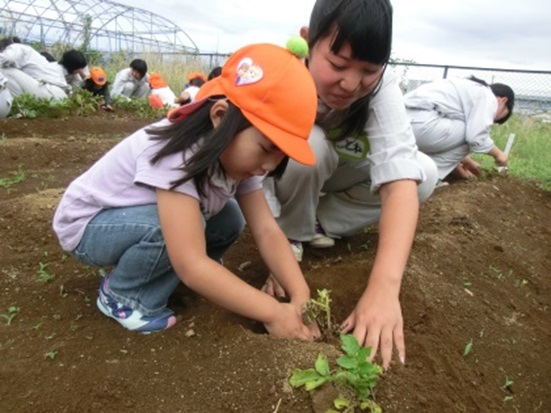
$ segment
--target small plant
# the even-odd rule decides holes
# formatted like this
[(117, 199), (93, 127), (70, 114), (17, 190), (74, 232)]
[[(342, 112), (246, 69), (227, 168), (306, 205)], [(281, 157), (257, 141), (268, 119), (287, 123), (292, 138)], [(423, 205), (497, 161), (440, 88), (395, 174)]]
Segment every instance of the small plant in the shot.
[(52, 350), (44, 354), (44, 358), (47, 359), (54, 360), (58, 353), (58, 351), (56, 350)]
[(21, 308), (14, 306), (10, 306), (9, 308), (8, 306), (7, 314), (0, 314), (0, 317), (4, 318), (6, 321), (6, 325), (9, 326), (14, 318), (19, 312)]
[(46, 271), (46, 267), (49, 265), (41, 262), (39, 262), (39, 269), (37, 270), (38, 276), (38, 277), (37, 281), (41, 282), (45, 282), (45, 283), (50, 281), (55, 277)]
[(343, 413), (354, 412), (356, 407), (374, 413), (381, 412), (381, 408), (371, 399), (373, 390), (377, 383), (378, 378), (383, 369), (378, 365), (368, 361), (371, 351), (371, 347), (361, 347), (354, 335), (340, 334), (344, 355), (336, 359), (337, 367), (332, 372), (329, 366), (329, 362), (326, 356), (320, 352), (313, 368), (304, 370), (296, 369), (289, 380), (290, 384), (297, 388), (303, 386), (308, 392), (328, 383), (333, 383), (342, 394), (332, 402), (336, 410), (329, 410), (328, 412), (339, 412)]
[(463, 354), (464, 357), (466, 357), (470, 352), (472, 348), (473, 342), (472, 338), (467, 344), (465, 347)]
[(0, 179), (0, 187), (1, 187), (5, 189), (9, 192), (11, 191), (11, 187), (14, 185), (18, 184), (25, 181), (26, 179), (26, 172), (20, 170), (16, 172), (10, 172), (11, 177), (1, 178)]
[(311, 299), (304, 305), (303, 312), (303, 320), (305, 324), (317, 323), (323, 336), (327, 339), (338, 336), (339, 332), (339, 328), (331, 312), (331, 305), (330, 290), (322, 289), (317, 291), (317, 297)]

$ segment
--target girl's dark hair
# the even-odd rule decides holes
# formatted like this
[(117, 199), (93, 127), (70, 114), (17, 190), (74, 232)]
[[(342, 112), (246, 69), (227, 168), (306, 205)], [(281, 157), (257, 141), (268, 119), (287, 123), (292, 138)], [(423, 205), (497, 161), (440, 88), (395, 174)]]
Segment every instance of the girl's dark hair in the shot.
[(86, 58), (82, 52), (73, 49), (68, 51), (64, 52), (60, 61), (59, 62), (67, 71), (71, 75), (75, 70), (84, 68), (87, 64)]
[(147, 64), (144, 60), (140, 59), (136, 59), (132, 60), (129, 66), (140, 74), (142, 79), (146, 74), (148, 69)]
[[(331, 46), (331, 51), (336, 54), (346, 42), (351, 46), (352, 58), (386, 67), (390, 58), (392, 38), (392, 6), (388, 0), (317, 0), (312, 11), (309, 24), (308, 41), (311, 51), (316, 43), (330, 35), (334, 29), (335, 31)], [(344, 120), (336, 127), (339, 131), (335, 139), (338, 140), (362, 131), (367, 120), (367, 108), (371, 96), (378, 92), (382, 79), (382, 74), (379, 83), (371, 94), (354, 102), (348, 110)]]
[[(210, 111), (216, 100), (213, 98), (197, 109), (182, 121), (177, 122), (161, 127), (149, 128), (146, 132), (150, 134), (153, 140), (166, 140), (164, 147), (155, 154), (150, 163), (154, 164), (167, 156), (177, 153), (184, 153), (188, 150), (197, 147), (197, 151), (188, 159), (183, 159), (180, 169), (185, 175), (181, 178), (170, 183), (172, 189), (192, 179), (196, 186), (201, 196), (205, 196), (205, 189), (211, 176), (217, 172), (225, 173), (219, 161), (222, 153), (237, 134), (252, 125), (242, 113), (240, 109), (228, 101), (229, 107), (218, 127), (214, 129), (210, 116)], [(278, 178), (284, 173), (289, 157), (285, 157), (275, 170), (268, 175)]]
[(503, 97), (507, 98), (506, 107), (508, 110), (508, 114), (502, 118), (496, 121), (496, 123), (501, 124), (505, 123), (512, 115), (515, 101), (515, 94), (512, 88), (505, 84), (497, 83), (489, 84), (483, 80), (472, 75), (468, 79), (475, 82), (479, 83), (490, 88), (496, 97)]

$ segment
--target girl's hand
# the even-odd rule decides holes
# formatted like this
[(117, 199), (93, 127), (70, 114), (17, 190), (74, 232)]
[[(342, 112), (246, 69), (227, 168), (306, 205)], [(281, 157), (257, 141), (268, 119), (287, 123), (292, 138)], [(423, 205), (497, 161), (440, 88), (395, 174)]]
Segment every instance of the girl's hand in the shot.
[(274, 316), (273, 321), (264, 324), (265, 327), (269, 334), (281, 338), (297, 338), (310, 341), (317, 339), (320, 335), (318, 327), (314, 322), (311, 326), (307, 326), (303, 323), (302, 318), (301, 309), (292, 304), (286, 303), (280, 303), (280, 309)]
[(372, 351), (369, 360), (372, 361), (380, 347), (384, 370), (388, 369), (392, 357), (393, 347), (396, 347), (401, 362), (405, 363), (405, 347), (403, 331), (403, 321), (399, 297), (382, 289), (371, 291), (368, 289), (362, 296), (352, 313), (348, 317), (341, 325), (343, 332), (347, 333), (353, 330), (353, 335), (361, 345), (371, 347)]
[(284, 298), (286, 297), (286, 293), (282, 286), (279, 283), (271, 273), (265, 283), (261, 289), (261, 291), (262, 291), (273, 297), (278, 298)]

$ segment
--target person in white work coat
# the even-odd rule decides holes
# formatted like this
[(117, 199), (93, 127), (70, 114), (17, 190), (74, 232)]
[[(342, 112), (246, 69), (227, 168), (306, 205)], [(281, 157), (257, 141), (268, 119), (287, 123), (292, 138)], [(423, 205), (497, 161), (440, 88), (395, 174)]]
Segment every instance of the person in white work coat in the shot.
[(56, 62), (50, 62), (42, 55), (31, 47), (21, 43), (12, 43), (6, 45), (0, 52), (0, 72), (4, 77), (8, 79), (7, 86), (10, 92), (13, 97), (26, 93), (38, 98), (62, 99), (67, 97), (67, 91), (69, 88), (66, 82), (61, 66)]
[(123, 69), (116, 74), (111, 91), (111, 96), (114, 97), (121, 96), (129, 100), (132, 98), (146, 98), (150, 91), (149, 79), (147, 63), (141, 59), (134, 59), (130, 64), (128, 68)]
[(6, 118), (8, 116), (11, 109), (12, 103), (13, 98), (7, 86), (8, 80), (0, 71), (0, 119)]
[(408, 116), (420, 151), (431, 157), (438, 167), (438, 179), (443, 180), (455, 170), (461, 178), (470, 178), (478, 175), (478, 164), (468, 157), (472, 153), (488, 154), (493, 157), (497, 166), (508, 166), (508, 156), (496, 146), (490, 135), (491, 128), (494, 123), (501, 124), (508, 120), (512, 113), (515, 99), (514, 91), (507, 85), (498, 83), (488, 85), (485, 81), (472, 76), (468, 78), (444, 79), (424, 84), (406, 94), (404, 98)]

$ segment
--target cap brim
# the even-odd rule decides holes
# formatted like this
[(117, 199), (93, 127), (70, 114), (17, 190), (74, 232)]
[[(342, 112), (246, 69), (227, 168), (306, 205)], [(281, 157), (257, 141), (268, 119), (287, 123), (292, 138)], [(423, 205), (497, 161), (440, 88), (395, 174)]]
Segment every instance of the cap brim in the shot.
[(283, 152), (292, 159), (307, 166), (312, 166), (317, 162), (313, 151), (308, 142), (308, 140), (303, 137), (297, 136), (289, 132), (276, 128), (271, 124), (253, 114), (243, 111), (243, 113), (248, 120)]
[(181, 121), (185, 119), (192, 113), (199, 108), (205, 104), (209, 97), (204, 98), (199, 100), (195, 100), (195, 101), (182, 106), (171, 111), (167, 115), (168, 119), (172, 122), (177, 122)]

